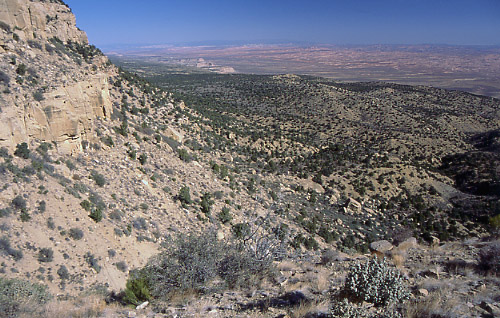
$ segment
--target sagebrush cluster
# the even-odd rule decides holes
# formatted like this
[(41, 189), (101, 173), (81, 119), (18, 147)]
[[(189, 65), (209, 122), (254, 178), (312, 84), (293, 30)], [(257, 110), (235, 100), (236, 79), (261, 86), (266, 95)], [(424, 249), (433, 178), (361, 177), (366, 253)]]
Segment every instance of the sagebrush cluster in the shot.
[(391, 303), (396, 303), (408, 299), (410, 295), (404, 279), (400, 272), (388, 265), (385, 259), (381, 260), (373, 258), (364, 263), (357, 263), (351, 267), (345, 282), (344, 289), (346, 293), (354, 298), (372, 303), (379, 307)]

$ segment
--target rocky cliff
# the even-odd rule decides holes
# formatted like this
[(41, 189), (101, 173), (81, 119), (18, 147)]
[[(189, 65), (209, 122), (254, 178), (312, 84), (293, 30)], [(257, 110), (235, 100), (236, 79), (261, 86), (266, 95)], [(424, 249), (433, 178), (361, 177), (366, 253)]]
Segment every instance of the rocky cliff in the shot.
[(76, 27), (75, 17), (67, 6), (61, 1), (37, 0), (39, 1), (25, 0), (0, 0), (0, 20), (9, 26), (22, 40), (45, 39), (56, 37), (65, 42), (69, 40), (87, 44), (87, 35)]
[(111, 103), (109, 95), (108, 79), (115, 74), (115, 70), (98, 49), (88, 44), (86, 34), (76, 27), (74, 16), (66, 5), (59, 1), (0, 0), (0, 59), (2, 67), (0, 71), (0, 104), (2, 112), (0, 116), (0, 146), (12, 149), (20, 142), (44, 141), (53, 142), (61, 153), (71, 153), (80, 151), (84, 140), (91, 141), (93, 122), (97, 117), (108, 118), (111, 112)]

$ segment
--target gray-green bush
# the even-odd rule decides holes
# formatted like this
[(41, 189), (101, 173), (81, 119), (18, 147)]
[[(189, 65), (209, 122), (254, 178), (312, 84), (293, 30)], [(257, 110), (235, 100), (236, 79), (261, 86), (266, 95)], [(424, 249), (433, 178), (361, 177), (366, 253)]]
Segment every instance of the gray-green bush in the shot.
[(84, 235), (83, 231), (79, 228), (71, 228), (69, 231), (69, 235), (72, 239), (77, 240), (78, 240), (82, 239)]
[(266, 277), (270, 277), (274, 274), (271, 254), (264, 258), (257, 258), (247, 246), (240, 244), (232, 244), (218, 240), (215, 231), (199, 235), (181, 236), (164, 245), (166, 249), (158, 255), (150, 259), (145, 267), (131, 272), (125, 293), (125, 298), (130, 302), (148, 300), (150, 296), (157, 298), (169, 297), (174, 293), (190, 290), (202, 293), (227, 288), (256, 285), (259, 281)]
[(91, 177), (95, 182), (96, 184), (101, 187), (105, 185), (106, 184), (106, 180), (104, 176), (96, 171), (94, 170), (93, 169), (91, 173)]
[(492, 243), (492, 244), (481, 249), (478, 256), (478, 266), (481, 271), (488, 274), (500, 275), (500, 241), (497, 241)]
[(41, 305), (45, 304), (52, 298), (46, 286), (17, 279), (7, 279), (0, 276), (0, 317), (17, 317), (21, 314), (32, 314), (33, 317), (38, 316), (34, 314), (41, 308)]
[(410, 295), (403, 275), (397, 270), (388, 265), (386, 259), (380, 260), (373, 258), (363, 263), (359, 262), (351, 267), (345, 281), (344, 287), (344, 291), (351, 299), (364, 301), (372, 303), (378, 306), (383, 306), (392, 303), (397, 303), (408, 299)]
[(21, 250), (17, 250), (11, 247), (11, 245), (10, 241), (8, 237), (4, 236), (5, 237), (0, 238), (0, 252), (13, 257), (15, 261), (17, 261), (23, 258), (23, 254)]
[(52, 262), (53, 260), (53, 250), (50, 248), (42, 248), (39, 250), (38, 257), (38, 261), (41, 262)]
[(102, 267), (98, 264), (98, 260), (92, 253), (88, 252), (87, 252), (84, 257), (88, 265), (92, 268), (98, 273), (100, 272), (101, 268)]
[(65, 265), (61, 265), (59, 269), (58, 268), (57, 273), (62, 281), (63, 280), (69, 279), (69, 272), (66, 266)]

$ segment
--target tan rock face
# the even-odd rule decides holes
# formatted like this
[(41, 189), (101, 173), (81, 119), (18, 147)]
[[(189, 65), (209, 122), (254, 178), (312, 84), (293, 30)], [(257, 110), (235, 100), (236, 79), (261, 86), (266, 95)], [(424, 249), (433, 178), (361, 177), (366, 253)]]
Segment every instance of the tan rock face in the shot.
[(0, 21), (9, 25), (20, 38), (26, 40), (38, 38), (47, 39), (56, 37), (65, 42), (69, 40), (81, 43), (88, 43), (87, 37), (85, 33), (77, 28), (75, 16), (71, 12), (69, 8), (64, 5), (56, 3), (24, 0), (0, 0)]
[(81, 141), (90, 139), (90, 135), (93, 125), (93, 120), (98, 117), (106, 119), (111, 113), (112, 109), (109, 95), (107, 78), (106, 74), (94, 76), (87, 81), (82, 81), (70, 86), (59, 87), (49, 93), (45, 94), (45, 99), (39, 103), (33, 105), (26, 110), (25, 116), (26, 128), (29, 139), (33, 138), (41, 140), (56, 141), (58, 150), (63, 153), (73, 153), (81, 150)]
[(3, 111), (0, 117), (0, 145), (11, 149), (21, 142), (28, 142), (33, 139), (56, 142), (58, 151), (62, 153), (75, 153), (81, 150), (81, 142), (92, 138), (91, 133), (93, 126), (93, 121), (97, 118), (107, 119), (110, 115), (112, 110), (108, 87), (107, 74), (98, 74), (85, 81), (81, 81), (67, 86), (60, 86), (49, 92), (44, 94), (45, 99), (39, 102), (30, 102), (23, 106), (3, 107)]
[[(6, 42), (6, 54), (0, 60), (7, 65), (5, 72), (11, 78), (9, 88), (12, 93), (5, 95), (1, 98), (0, 129), (0, 147), (14, 149), (18, 143), (25, 142), (29, 143), (34, 140), (53, 142), (60, 153), (74, 153), (82, 150), (82, 140), (93, 141), (92, 132), (95, 118), (108, 119), (112, 111), (109, 91), (108, 78), (115, 75), (114, 68), (107, 65), (107, 57), (97, 55), (92, 61), (85, 61), (68, 53), (68, 49), (56, 49), (47, 40), (57, 36), (64, 44), (71, 40), (86, 45), (88, 40), (85, 34), (76, 27), (74, 14), (66, 6), (58, 3), (28, 0), (0, 0), (0, 21), (9, 25), (11, 31), (20, 37), (15, 41), (10, 33), (0, 31)], [(36, 78), (36, 83), (29, 83), (29, 75), (21, 76), (22, 82), (16, 83), (13, 79), (18, 76), (15, 69), (24, 64)], [(44, 49), (48, 45), (59, 53), (50, 52)], [(33, 41), (39, 45), (32, 45)]]

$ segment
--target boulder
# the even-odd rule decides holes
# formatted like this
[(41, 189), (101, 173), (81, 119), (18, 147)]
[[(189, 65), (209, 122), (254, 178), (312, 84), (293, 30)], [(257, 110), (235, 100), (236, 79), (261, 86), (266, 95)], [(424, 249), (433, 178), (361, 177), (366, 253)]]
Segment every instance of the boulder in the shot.
[(345, 207), (346, 209), (351, 211), (357, 213), (361, 212), (362, 207), (361, 203), (351, 198), (350, 198), (346, 200)]
[(416, 239), (417, 238), (411, 237), (402, 242), (398, 245), (398, 249), (401, 249), (406, 250), (412, 248), (416, 248), (418, 245), (418, 243)]
[(136, 307), (136, 310), (140, 310), (144, 309), (149, 305), (149, 301), (146, 301), (142, 303)]
[(384, 254), (389, 251), (393, 249), (393, 245), (388, 241), (386, 240), (379, 240), (381, 241), (376, 241), (371, 243), (370, 245), (370, 249), (374, 252), (381, 253), (379, 254)]
[(164, 133), (166, 137), (168, 137), (180, 143), (184, 142), (183, 141), (183, 135), (172, 127), (168, 127), (165, 131)]

